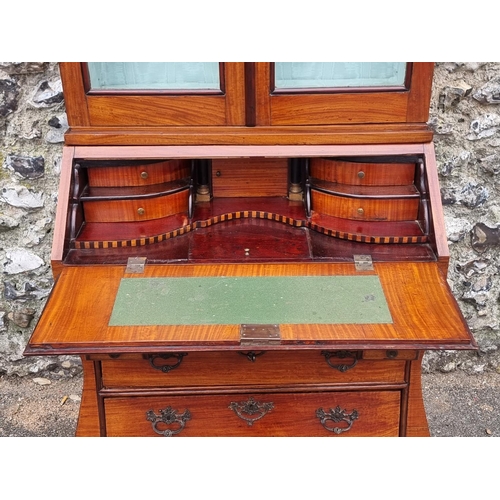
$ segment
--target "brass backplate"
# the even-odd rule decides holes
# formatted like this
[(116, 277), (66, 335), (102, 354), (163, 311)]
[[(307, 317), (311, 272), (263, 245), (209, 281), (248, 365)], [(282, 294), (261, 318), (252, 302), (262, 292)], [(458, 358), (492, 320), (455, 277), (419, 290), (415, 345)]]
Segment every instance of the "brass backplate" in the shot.
[(281, 342), (281, 338), (279, 325), (275, 324), (242, 324), (240, 327), (240, 341), (241, 345), (265, 345), (278, 344)]

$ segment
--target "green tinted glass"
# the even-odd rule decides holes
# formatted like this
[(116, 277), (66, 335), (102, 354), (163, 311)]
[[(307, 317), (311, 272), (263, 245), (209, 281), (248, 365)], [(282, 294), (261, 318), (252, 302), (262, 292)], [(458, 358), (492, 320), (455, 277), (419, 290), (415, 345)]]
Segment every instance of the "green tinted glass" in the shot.
[(215, 62), (89, 62), (88, 67), (92, 90), (173, 90), (220, 89), (219, 63)]
[(275, 88), (280, 89), (323, 88), (368, 87), (383, 87), (402, 86), (405, 80), (406, 68), (406, 62), (275, 62)]

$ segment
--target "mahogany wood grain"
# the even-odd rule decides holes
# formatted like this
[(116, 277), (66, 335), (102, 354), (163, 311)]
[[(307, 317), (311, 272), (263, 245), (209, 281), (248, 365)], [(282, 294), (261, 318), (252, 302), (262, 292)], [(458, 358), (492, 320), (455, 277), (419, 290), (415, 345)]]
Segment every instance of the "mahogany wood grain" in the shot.
[(339, 124), (394, 123), (406, 121), (408, 102), (408, 92), (379, 92), (367, 94), (340, 94), (279, 95), (271, 96), (271, 125), (308, 125)]
[(82, 356), (83, 380), (83, 387), (77, 428), (76, 433), (76, 437), (95, 437), (100, 436), (100, 428), (98, 408), (97, 388), (94, 370), (94, 363)]
[[(126, 263), (128, 257), (137, 256), (146, 257), (150, 263), (187, 262), (233, 263), (298, 261), (311, 261), (350, 262), (356, 254), (370, 255), (374, 261), (435, 261), (436, 257), (417, 222), (360, 222), (324, 216), (318, 217), (313, 213), (311, 230), (307, 227), (295, 227), (284, 222), (260, 218), (227, 219), (223, 222), (203, 228), (190, 225), (186, 214), (178, 214), (178, 222), (169, 221), (172, 217), (137, 223), (123, 223), (123, 232), (117, 230), (114, 223), (96, 223), (86, 224), (82, 232), (74, 242), (74, 249), (70, 248), (65, 259), (66, 264)], [(152, 222), (158, 223), (159, 230), (151, 232), (146, 227)]]
[[(400, 391), (386, 391), (299, 393), (256, 393), (203, 396), (168, 396), (125, 398), (106, 398), (105, 403), (107, 432), (109, 436), (159, 436), (153, 430), (151, 422), (146, 419), (146, 412), (151, 410), (157, 413), (169, 406), (181, 414), (187, 409), (192, 416), (178, 436), (301, 436), (336, 437), (359, 436), (399, 436)], [(325, 430), (315, 412), (321, 407), (327, 412), (338, 406), (349, 414), (356, 410), (359, 416), (353, 423), (349, 431), (338, 434)], [(228, 407), (233, 403), (246, 403), (251, 396), (259, 403), (273, 403), (273, 408), (251, 426)], [(346, 428), (346, 422), (335, 423), (328, 421), (327, 426)], [(179, 427), (172, 425), (172, 429)]]
[(226, 262), (240, 263), (257, 262), (299, 262), (305, 260), (312, 260), (308, 234), (305, 229), (292, 227), (285, 223), (277, 223), (263, 217), (231, 220), (205, 228), (198, 229), (191, 234), (191, 243), (189, 258), (189, 263)]
[(118, 187), (150, 185), (158, 184), (189, 177), (190, 173), (190, 165), (188, 160), (169, 160), (158, 163), (154, 163), (134, 166), (122, 166), (118, 165), (114, 166), (93, 168), (88, 168), (88, 173), (89, 185), (95, 187), (107, 187), (114, 186)]
[(409, 370), (409, 386), (406, 428), (406, 436), (411, 437), (427, 437), (430, 435), (425, 410), (422, 394), (421, 367), (421, 364), (424, 353), (422, 351), (416, 361), (412, 361)]
[[(24, 354), (28, 355), (78, 354), (83, 356), (84, 384), (77, 436), (134, 436), (156, 435), (145, 414), (171, 406), (180, 411), (190, 409), (191, 417), (181, 435), (336, 436), (323, 427), (316, 416), (317, 408), (355, 410), (360, 414), (345, 436), (428, 436), (420, 379), (423, 349), (468, 349), (477, 347), (445, 279), (449, 257), (431, 130), (427, 123), (434, 63), (412, 63), (407, 90), (319, 92), (272, 92), (271, 63), (221, 63), (221, 93), (86, 92), (81, 63), (60, 63), (70, 130), (66, 133), (53, 247), (51, 257), (54, 274), (58, 280)], [(252, 362), (240, 353), (248, 350), (240, 342), (239, 325), (135, 326), (112, 327), (108, 324), (121, 278), (142, 277), (287, 276), (353, 276), (363, 274), (379, 275), (393, 321), (385, 324), (279, 324), (281, 340)], [(172, 194), (173, 185), (190, 176), (190, 160), (212, 160), (214, 201), (196, 204), (193, 218), (187, 219), (188, 189)], [(309, 158), (313, 188), (313, 214), (309, 219), (301, 202), (288, 202), (288, 158)], [(273, 401), (273, 409), (250, 426), (228, 407), (247, 400)], [(165, 352), (188, 352), (179, 367), (166, 374), (152, 368), (142, 355)], [(415, 163), (355, 163), (330, 157), (416, 155), (425, 161), (415, 175)], [(320, 352), (324, 350), (355, 350), (363, 355), (345, 372), (330, 367)], [(129, 256), (147, 256), (148, 261), (143, 274), (126, 274), (124, 263)], [(367, 253), (375, 259), (374, 271), (356, 272), (352, 259), (355, 253)], [(72, 188), (71, 172), (80, 160), (83, 170)], [(85, 213), (69, 208), (82, 196)], [(93, 167), (99, 160), (112, 160), (107, 166)]]
[[(340, 217), (331, 216), (313, 211), (311, 215), (311, 222), (319, 227), (344, 232), (351, 235), (362, 235), (367, 237), (381, 238), (388, 243), (390, 238), (407, 237), (421, 237), (418, 241), (424, 241), (422, 229), (416, 221), (383, 221), (363, 220), (359, 219), (353, 220), (340, 218)], [(347, 238), (353, 240), (354, 236)], [(377, 244), (377, 241), (372, 242)]]
[(170, 195), (133, 200), (83, 201), (85, 216), (87, 222), (118, 222), (141, 221), (145, 220), (158, 219), (180, 213), (187, 212), (189, 191), (187, 189)]
[[(216, 386), (253, 384), (275, 386), (281, 385), (325, 383), (332, 384), (393, 383), (405, 383), (405, 360), (368, 361), (363, 359), (331, 357), (329, 362), (333, 365), (354, 365), (345, 371), (341, 371), (330, 366), (321, 352), (317, 350), (300, 352), (264, 351), (251, 362), (244, 353), (253, 349), (243, 349), (239, 352), (192, 352), (185, 356), (178, 367), (166, 373), (152, 367), (149, 361), (138, 356), (134, 359), (109, 359), (101, 361), (104, 387), (137, 387)], [(159, 364), (168, 362), (160, 359), (154, 362)]]
[(256, 106), (255, 113), (256, 125), (261, 126), (267, 126), (271, 125), (271, 103), (270, 99), (271, 75), (271, 69), (269, 64), (265, 63), (255, 63), (253, 68), (255, 83), (255, 98)]
[(92, 96), (87, 96), (88, 108), (92, 126), (132, 125), (137, 126), (172, 126), (207, 125), (207, 126), (226, 125), (226, 101), (224, 96), (177, 96), (173, 97), (157, 96)]
[(82, 195), (80, 199), (82, 201), (128, 200), (134, 199), (157, 198), (171, 195), (181, 190), (189, 188), (190, 183), (190, 177), (159, 184), (149, 184), (132, 186), (118, 187), (88, 187)]
[(423, 62), (419, 63), (413, 63), (411, 86), (411, 91), (409, 95), (406, 122), (427, 122), (429, 118), (429, 114), (432, 86), (434, 67), (434, 63), (430, 62)]
[(119, 226), (114, 222), (104, 223), (87, 223), (77, 237), (77, 241), (81, 242), (86, 241), (125, 241), (134, 239), (147, 238), (161, 234), (165, 232), (177, 230), (188, 225), (187, 212), (161, 218), (141, 221), (121, 222)]
[(288, 193), (288, 159), (249, 158), (236, 160), (229, 159), (213, 159), (212, 164), (212, 184), (214, 197), (268, 197), (277, 196), (286, 197)]
[[(401, 408), (406, 412), (407, 420), (404, 424), (407, 436), (428, 436), (429, 432), (422, 397), (420, 366), (423, 353), (421, 352), (416, 361), (411, 362), (409, 372), (409, 388), (408, 407)], [(82, 363), (84, 374), (84, 385), (76, 435), (90, 437), (100, 435), (99, 420), (93, 362), (83, 358)], [(143, 366), (137, 366), (137, 371), (133, 367), (139, 363), (136, 355), (121, 355), (120, 360), (109, 360), (103, 366), (107, 385), (126, 386), (136, 387), (148, 385), (149, 376), (144, 379)], [(363, 356), (371, 355), (375, 358), (382, 359), (384, 351), (364, 351)], [(167, 374), (158, 373), (156, 378), (159, 385), (166, 385), (157, 380), (162, 377), (167, 378), (175, 372), (171, 372)], [(199, 357), (194, 363), (198, 365), (197, 361), (201, 360), (204, 353), (189, 353), (190, 356), (195, 355)], [(399, 356), (407, 357), (405, 353), (414, 355), (413, 351), (400, 351)], [(108, 370), (105, 365), (113, 366), (112, 371)], [(389, 373), (397, 373), (395, 372), (389, 369)], [(385, 363), (379, 363), (381, 368)], [(266, 355), (273, 354), (267, 351)], [(381, 375), (385, 379), (387, 375)], [(224, 383), (232, 379), (228, 378)]]
[(154, 245), (142, 246), (122, 246), (117, 243), (115, 247), (109, 246), (105, 249), (103, 245), (95, 247), (83, 241), (79, 249), (69, 249), (62, 268), (75, 265), (80, 266), (96, 265), (96, 262), (108, 265), (126, 265), (130, 257), (146, 257), (150, 264), (186, 263), (189, 261), (190, 233), (181, 238), (168, 239)]
[[(437, 259), (429, 243), (413, 244), (409, 243), (402, 245), (392, 243), (384, 244), (368, 244), (345, 239), (340, 239), (335, 241), (335, 245), (332, 246), (331, 238), (316, 231), (309, 232), (311, 251), (317, 261), (328, 262), (351, 262), (353, 255), (364, 255), (369, 254), (374, 262), (394, 262), (398, 261), (429, 262), (433, 262)], [(372, 236), (377, 237), (377, 232)]]
[(91, 122), (87, 106), (85, 89), (82, 70), (80, 63), (71, 63), (59, 62), (59, 68), (63, 86), (64, 102), (69, 125), (90, 126)]
[(83, 79), (81, 63), (60, 63), (63, 86), (68, 97), (67, 106), (69, 127), (88, 126), (96, 127), (113, 125), (128, 126), (141, 126), (232, 125), (244, 125), (244, 63), (229, 63), (222, 64), (224, 73), (220, 81), (225, 81), (225, 90), (219, 95), (182, 95), (173, 95), (154, 93), (131, 95), (107, 94), (99, 95), (97, 91), (86, 95)]
[[(192, 222), (199, 222), (201, 227), (206, 227), (210, 225), (208, 221), (226, 214), (237, 212), (261, 212), (273, 214), (269, 223), (275, 222), (278, 216), (304, 222), (303, 227), (307, 226), (303, 202), (290, 201), (282, 197), (257, 197), (253, 198), (216, 198), (209, 202), (196, 204)], [(189, 223), (185, 214), (176, 214), (170, 217), (156, 220), (124, 223), (117, 227), (114, 223), (87, 224), (78, 237), (78, 241), (91, 240), (123, 240), (154, 236), (166, 230), (171, 231), (185, 226)], [(417, 236), (422, 235), (422, 229), (413, 221), (397, 221), (389, 223), (382, 221), (378, 221), (365, 224), (361, 221), (352, 222), (348, 220), (328, 216), (324, 214), (312, 213), (311, 224), (321, 227), (333, 229), (349, 233), (358, 233), (373, 236)], [(226, 218), (226, 223), (236, 218)], [(275, 226), (283, 224), (279, 219)], [(293, 238), (293, 232), (289, 236)]]
[(178, 145), (184, 146), (215, 145), (253, 145), (257, 144), (269, 146), (276, 145), (347, 145), (390, 144), (418, 144), (430, 142), (434, 133), (424, 124), (402, 124), (364, 125), (280, 126), (258, 126), (254, 127), (232, 126), (211, 127), (207, 126), (135, 127), (126, 128), (97, 126), (89, 127), (72, 126), (65, 136), (65, 145), (78, 146), (155, 146)]
[[(65, 216), (62, 212), (68, 205), (69, 187), (73, 158), (86, 158), (94, 160), (112, 160), (116, 161), (136, 159), (140, 161), (158, 160), (163, 161), (167, 158), (187, 159), (199, 157), (218, 158), (239, 158), (265, 155), (278, 158), (301, 157), (321, 157), (353, 155), (422, 154), (426, 151), (425, 158), (429, 166), (427, 175), (432, 175), (428, 182), (431, 187), (432, 204), (436, 207), (435, 211), (439, 215), (442, 211), (439, 190), (437, 183), (437, 172), (433, 155), (433, 148), (416, 144), (402, 145), (394, 144), (390, 145), (326, 146), (307, 146), (301, 145), (285, 146), (160, 146), (152, 148), (148, 146), (137, 147), (133, 146), (123, 147), (83, 147), (73, 148), (67, 145), (64, 149), (58, 209), (61, 213), (57, 216), (52, 257), (53, 272), (56, 277), (62, 268), (62, 261), (66, 223)], [(445, 256), (437, 255), (444, 273), (447, 269), (448, 255), (444, 225), (436, 221), (438, 245), (436, 249)], [(137, 235), (141, 238), (145, 230), (139, 228)], [(378, 229), (372, 232), (370, 226), (368, 234), (377, 234)], [(385, 236), (392, 235), (392, 231), (382, 234)], [(120, 226), (125, 230), (129, 226)], [(378, 232), (379, 236), (385, 231)]]
[(402, 221), (415, 220), (418, 218), (419, 198), (405, 198), (373, 199), (362, 197), (357, 198), (332, 195), (321, 192), (313, 188), (311, 194), (312, 204), (312, 208), (315, 212), (329, 216), (364, 221)]
[[(226, 106), (226, 125), (236, 126), (246, 124), (245, 95), (245, 63), (241, 62), (236, 62), (234, 63), (224, 63), (225, 78)], [(202, 113), (206, 113), (204, 109)]]
[(391, 198), (413, 198), (420, 199), (420, 194), (415, 185), (411, 183), (404, 185), (358, 185), (342, 184), (335, 182), (326, 181), (321, 179), (311, 178), (310, 181), (312, 187), (323, 191), (327, 191), (331, 194), (350, 197), (390, 199)]
[(282, 191), (279, 196), (267, 197), (260, 196), (233, 198), (217, 197), (206, 203), (200, 203), (196, 204), (193, 218), (195, 220), (207, 220), (218, 216), (236, 211), (259, 211), (282, 215), (294, 219), (305, 219), (305, 211), (303, 202), (299, 201), (291, 201), (285, 198)]
[[(85, 266), (64, 268), (27, 348), (26, 354), (89, 354), (93, 352), (158, 352), (166, 350), (215, 350), (240, 350), (239, 325), (132, 326), (110, 327), (108, 323), (121, 278), (126, 276), (124, 266)], [(346, 349), (360, 348), (409, 349), (436, 348), (471, 349), (475, 343), (444, 277), (438, 270), (436, 263), (410, 263), (388, 262), (375, 264), (375, 273), (379, 276), (393, 320), (387, 324), (324, 324), (280, 325), (281, 341), (278, 349), (321, 349), (325, 348)], [(300, 264), (290, 262), (281, 264), (255, 264), (147, 265), (141, 277), (196, 276), (252, 276), (357, 275), (353, 264), (328, 263)], [(105, 295), (97, 291), (106, 290)]]
[(332, 159), (320, 158), (313, 158), (310, 162), (310, 173), (311, 177), (335, 183), (364, 186), (400, 186), (413, 184), (415, 175), (415, 165), (410, 163), (369, 163), (345, 161)]
[[(409, 90), (376, 92), (342, 91), (321, 94), (300, 92), (293, 94), (272, 94), (269, 63), (255, 63), (257, 100), (257, 123), (261, 125), (298, 125), (351, 124), (414, 122), (426, 123), (430, 100), (430, 84), (433, 72), (434, 63), (412, 63), (411, 78)], [(425, 85), (425, 89), (420, 88)]]

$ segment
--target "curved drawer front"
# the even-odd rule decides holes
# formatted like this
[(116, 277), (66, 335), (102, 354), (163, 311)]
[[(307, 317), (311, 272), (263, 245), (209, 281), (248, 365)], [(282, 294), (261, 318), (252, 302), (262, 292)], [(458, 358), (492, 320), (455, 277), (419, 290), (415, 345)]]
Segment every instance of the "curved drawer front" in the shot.
[(187, 212), (188, 206), (189, 191), (187, 189), (176, 193), (157, 197), (120, 200), (87, 201), (83, 203), (84, 206), (85, 218), (87, 222), (127, 222), (149, 220), (162, 218), (182, 212)]
[(326, 181), (343, 184), (374, 186), (396, 186), (409, 185), (414, 182), (415, 172), (415, 164), (411, 163), (369, 163), (346, 161), (322, 158), (312, 158), (310, 161), (310, 172), (311, 176)]
[(167, 396), (120, 398), (105, 399), (106, 428), (108, 436), (320, 436), (395, 436), (399, 435), (400, 391), (365, 391), (359, 392), (286, 393), (256, 393), (194, 396)]
[(262, 385), (327, 383), (332, 384), (346, 384), (370, 382), (377, 383), (402, 383), (405, 379), (405, 353), (401, 350), (393, 360), (361, 360), (361, 351), (317, 351), (296, 352), (260, 351), (222, 352), (192, 352), (185, 356), (174, 354), (157, 355), (149, 358), (105, 359), (101, 362), (104, 387), (142, 387), (214, 386), (256, 384)]
[(189, 161), (183, 160), (171, 160), (158, 163), (147, 163), (140, 165), (129, 166), (95, 167), (88, 169), (89, 186), (93, 187), (126, 187), (152, 185), (164, 183), (189, 177), (190, 173), (190, 168)]
[(418, 198), (398, 198), (376, 199), (348, 197), (339, 196), (331, 194), (327, 194), (313, 189), (311, 194), (312, 198), (312, 209), (316, 212), (335, 217), (358, 220), (387, 221), (401, 221), (414, 220), (418, 219), (418, 212), (420, 201)]

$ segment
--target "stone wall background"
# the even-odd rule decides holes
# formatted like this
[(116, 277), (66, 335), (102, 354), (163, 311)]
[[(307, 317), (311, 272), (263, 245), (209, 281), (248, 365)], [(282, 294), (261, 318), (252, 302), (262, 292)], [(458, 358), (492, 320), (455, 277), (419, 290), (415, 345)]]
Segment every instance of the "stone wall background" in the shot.
[[(424, 371), (451, 371), (459, 369), (469, 372), (500, 371), (500, 283), (499, 274), (500, 256), (500, 63), (480, 63), (436, 62), (429, 122), (435, 133), (435, 145), (451, 256), (448, 280), (480, 348), (479, 352), (437, 351), (425, 353)], [(40, 62), (36, 63), (0, 62), (0, 267), (2, 274), (0, 284), (0, 373), (22, 376), (31, 373), (49, 373), (61, 377), (73, 376), (81, 371), (79, 359), (74, 357), (24, 358), (22, 353), (42, 310), (53, 283), (50, 265), (50, 256), (63, 142), (67, 125), (60, 77), (56, 63)]]

